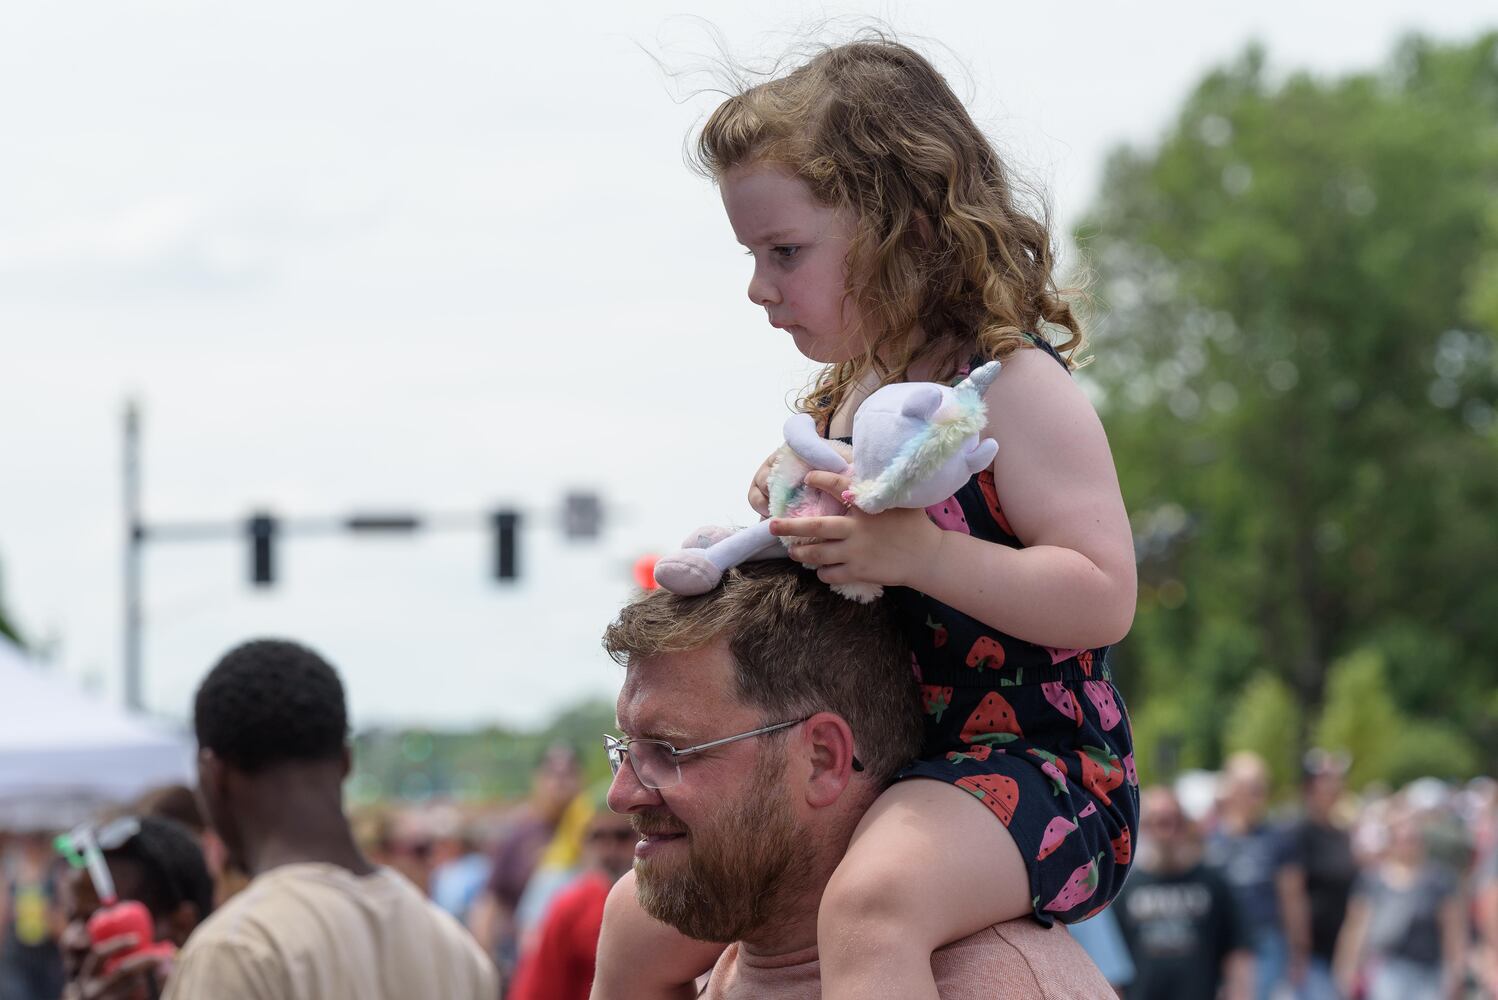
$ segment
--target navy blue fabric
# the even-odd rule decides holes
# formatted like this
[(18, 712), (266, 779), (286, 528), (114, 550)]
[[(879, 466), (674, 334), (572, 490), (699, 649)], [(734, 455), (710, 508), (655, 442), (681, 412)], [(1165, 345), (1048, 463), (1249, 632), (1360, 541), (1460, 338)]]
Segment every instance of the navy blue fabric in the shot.
[[(921, 758), (905, 767), (896, 778), (930, 778), (954, 784), (977, 797), (1003, 822), (1028, 862), (1033, 915), (1042, 923), (1075, 922), (1097, 911), (1116, 896), (1127, 874), (1138, 829), (1138, 795), (1130, 727), (1122, 697), (1114, 686), (1105, 648), (1058, 652), (1002, 633), (920, 592), (905, 588), (887, 589), (914, 653), (914, 668), (925, 708), (925, 737)], [(959, 505), (969, 534), (993, 543), (1022, 549), (1000, 507), (991, 467), (973, 476), (955, 495), (939, 523), (953, 524), (951, 503)], [(1033, 345), (1065, 364), (1050, 343), (1035, 337)]]

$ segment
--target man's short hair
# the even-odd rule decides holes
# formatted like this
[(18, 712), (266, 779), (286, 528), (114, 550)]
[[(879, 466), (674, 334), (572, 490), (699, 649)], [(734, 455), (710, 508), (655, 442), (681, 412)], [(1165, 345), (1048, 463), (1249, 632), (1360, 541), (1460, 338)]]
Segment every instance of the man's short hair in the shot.
[(110, 860), (123, 859), (138, 866), (141, 875), (138, 899), (156, 919), (167, 919), (183, 901), (195, 904), (200, 921), (213, 911), (214, 885), (199, 843), (188, 828), (171, 820), (153, 816), (140, 816), (138, 820), (140, 830), (117, 848), (103, 851)]
[(788, 561), (747, 563), (726, 573), (721, 585), (703, 596), (685, 597), (657, 589), (626, 605), (604, 636), (604, 647), (617, 662), (627, 666), (631, 659), (700, 649), (722, 638), (731, 652), (738, 695), (774, 723), (829, 710), (843, 717), (853, 731), (858, 755), (869, 777), (882, 784), (918, 753), (922, 727), (909, 650), (884, 600), (863, 605), (838, 595), (812, 573)]
[(348, 728), (343, 687), (335, 670), (315, 652), (291, 641), (258, 639), (233, 648), (214, 666), (197, 691), (193, 713), (198, 744), (239, 769), (254, 772), (277, 763), (337, 760), (345, 748)]

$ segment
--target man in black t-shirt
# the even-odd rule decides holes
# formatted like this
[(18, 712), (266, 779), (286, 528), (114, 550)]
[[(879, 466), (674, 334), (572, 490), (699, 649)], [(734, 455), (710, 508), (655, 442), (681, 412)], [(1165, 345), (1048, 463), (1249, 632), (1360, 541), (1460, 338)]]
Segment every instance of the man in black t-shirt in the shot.
[(1136, 865), (1113, 907), (1134, 960), (1137, 975), (1127, 995), (1132, 1000), (1245, 1000), (1252, 985), (1252, 961), (1247, 933), (1231, 890), (1219, 874), (1202, 865), (1199, 840), (1172, 791), (1158, 786), (1141, 793), (1141, 847)]
[(1345, 760), (1321, 751), (1311, 751), (1304, 760), (1303, 787), (1304, 816), (1287, 831), (1287, 863), (1279, 877), (1279, 895), (1286, 926), (1290, 956), (1289, 978), (1297, 1000), (1335, 1000), (1338, 994), (1331, 971), (1337, 939), (1347, 912), (1349, 897), (1358, 872), (1349, 834), (1334, 822), (1333, 813), (1344, 786)]

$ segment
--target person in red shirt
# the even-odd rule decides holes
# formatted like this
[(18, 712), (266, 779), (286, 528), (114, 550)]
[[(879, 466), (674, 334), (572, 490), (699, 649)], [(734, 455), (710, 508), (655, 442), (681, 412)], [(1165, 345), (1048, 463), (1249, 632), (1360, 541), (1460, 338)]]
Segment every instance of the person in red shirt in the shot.
[(638, 836), (628, 816), (611, 812), (598, 795), (598, 807), (584, 832), (583, 867), (577, 878), (553, 900), (543, 918), (534, 948), (523, 955), (507, 1000), (588, 1000), (594, 976), (598, 940), (607, 896), (616, 881), (632, 869)]

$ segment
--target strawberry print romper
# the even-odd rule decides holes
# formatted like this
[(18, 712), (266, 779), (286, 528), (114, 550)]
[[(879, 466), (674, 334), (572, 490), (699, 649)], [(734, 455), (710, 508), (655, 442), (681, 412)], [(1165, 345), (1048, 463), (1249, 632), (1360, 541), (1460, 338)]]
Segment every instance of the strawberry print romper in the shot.
[[(1120, 891), (1129, 866), (1140, 813), (1130, 724), (1107, 662), (1107, 649), (1058, 650), (1029, 643), (997, 631), (915, 590), (889, 587), (887, 594), (911, 646), (924, 714), (925, 730), (922, 757), (900, 770), (896, 779), (929, 778), (952, 783), (980, 800), (1009, 831), (1027, 862), (1034, 917), (1042, 923), (1080, 921), (1102, 909)], [(938, 526), (1015, 548), (1023, 547), (1000, 508), (991, 467), (973, 476), (949, 502), (926, 509)], [(1033, 345), (1061, 361), (1051, 344), (1034, 337)]]

